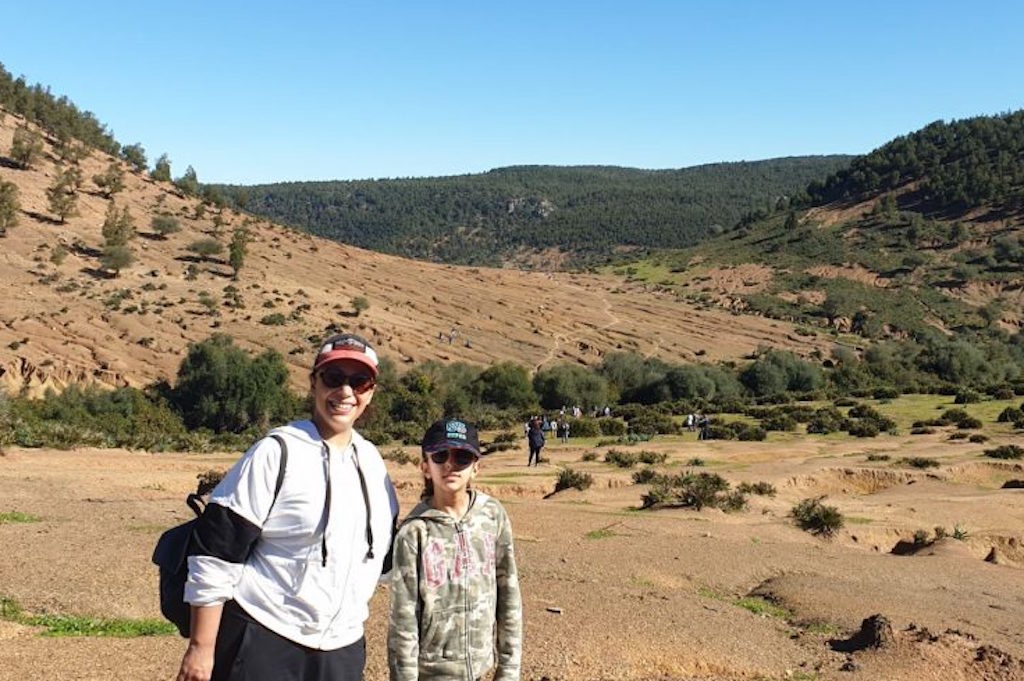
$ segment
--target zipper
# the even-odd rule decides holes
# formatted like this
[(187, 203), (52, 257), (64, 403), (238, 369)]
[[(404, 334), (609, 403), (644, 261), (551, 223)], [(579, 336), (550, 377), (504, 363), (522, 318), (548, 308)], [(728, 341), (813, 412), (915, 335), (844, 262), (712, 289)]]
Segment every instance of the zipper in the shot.
[(469, 620), (470, 604), (469, 585), (470, 579), (469, 560), (467, 542), (464, 531), (464, 524), (460, 521), (456, 521), (456, 528), (458, 539), (458, 547), (463, 565), (463, 581), (462, 588), (464, 599), (464, 609), (463, 616), (464, 622), (467, 681), (474, 681), (472, 666), (472, 653)]

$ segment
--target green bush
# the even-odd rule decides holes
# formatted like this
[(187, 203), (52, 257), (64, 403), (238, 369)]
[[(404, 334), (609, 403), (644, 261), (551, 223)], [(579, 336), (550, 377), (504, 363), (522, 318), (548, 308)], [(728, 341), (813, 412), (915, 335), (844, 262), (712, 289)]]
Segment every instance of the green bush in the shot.
[(736, 488), (741, 492), (745, 494), (752, 494), (773, 497), (777, 494), (776, 488), (770, 483), (763, 481), (753, 483), (742, 483)]
[(559, 473), (555, 488), (556, 492), (566, 489), (573, 488), (584, 490), (590, 487), (593, 483), (593, 476), (589, 473), (577, 471), (570, 468), (563, 468)]
[(637, 463), (638, 459), (636, 454), (615, 449), (611, 449), (606, 452), (604, 459), (605, 463), (610, 463), (622, 468), (631, 468)]
[(284, 326), (287, 322), (287, 317), (282, 313), (273, 313), (264, 316), (260, 320), (260, 324), (271, 326)]
[(568, 421), (570, 428), (570, 437), (596, 437), (602, 434), (600, 423), (598, 419), (587, 417), (573, 418)]
[(1024, 419), (1024, 413), (1020, 408), (1011, 406), (1004, 409), (997, 418), (997, 422), (1006, 423), (1013, 423)]
[(643, 450), (635, 454), (636, 460), (642, 463), (649, 465), (660, 464), (665, 463), (668, 457), (667, 453), (658, 453), (647, 450)]
[(598, 420), (601, 433), (600, 434), (604, 436), (617, 436), (626, 434), (627, 430), (627, 424), (624, 422), (616, 418), (602, 418)]
[(919, 457), (906, 457), (902, 459), (902, 462), (914, 468), (925, 469), (939, 467), (940, 465), (939, 461), (933, 458), (917, 456)]
[(657, 471), (654, 468), (646, 467), (633, 473), (632, 477), (634, 484), (647, 484), (659, 478)]
[(1024, 449), (1017, 445), (1011, 444), (1007, 445), (1002, 445), (992, 449), (988, 449), (984, 451), (984, 456), (991, 458), (1007, 460), (1018, 460), (1024, 457)]
[(829, 537), (833, 535), (844, 526), (844, 519), (837, 507), (822, 504), (823, 497), (804, 499), (792, 508), (791, 514), (800, 528), (816, 535)]

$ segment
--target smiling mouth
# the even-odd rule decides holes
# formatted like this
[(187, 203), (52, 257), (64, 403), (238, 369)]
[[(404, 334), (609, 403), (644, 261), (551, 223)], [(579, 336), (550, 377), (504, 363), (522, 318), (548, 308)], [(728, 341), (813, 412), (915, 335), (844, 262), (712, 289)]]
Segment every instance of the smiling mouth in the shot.
[(326, 401), (328, 406), (333, 412), (338, 412), (347, 413), (356, 407), (350, 403), (330, 399)]

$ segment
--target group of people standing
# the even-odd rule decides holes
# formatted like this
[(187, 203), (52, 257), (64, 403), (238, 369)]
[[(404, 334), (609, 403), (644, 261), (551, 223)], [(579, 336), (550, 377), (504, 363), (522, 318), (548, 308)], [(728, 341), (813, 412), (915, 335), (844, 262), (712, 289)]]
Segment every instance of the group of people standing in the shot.
[(191, 606), (190, 638), (176, 681), (354, 681), (362, 678), (366, 657), (364, 624), (369, 614), (368, 604), (382, 575), (389, 576), (391, 591), (388, 656), (391, 681), (438, 679), (479, 679), (493, 668), (496, 681), (514, 681), (520, 678), (522, 638), (521, 601), (510, 521), (500, 502), (472, 488), (483, 455), (475, 427), (456, 417), (436, 422), (425, 432), (421, 446), (425, 496), (400, 524), (397, 495), (379, 451), (353, 427), (372, 399), (379, 370), (377, 354), (365, 339), (350, 333), (328, 337), (319, 347), (310, 375), (311, 417), (275, 429), (252, 446), (219, 482), (195, 528), (190, 546), (185, 599)]
[(688, 413), (686, 420), (686, 425), (689, 432), (697, 432), (698, 440), (706, 440), (711, 439), (711, 416), (703, 413)]
[(559, 418), (549, 418), (545, 416), (532, 416), (524, 425), (524, 433), (528, 441), (529, 453), (528, 466), (537, 465), (541, 462), (540, 454), (547, 441), (547, 433), (552, 437), (558, 437), (563, 444), (569, 442), (570, 424), (563, 413)]

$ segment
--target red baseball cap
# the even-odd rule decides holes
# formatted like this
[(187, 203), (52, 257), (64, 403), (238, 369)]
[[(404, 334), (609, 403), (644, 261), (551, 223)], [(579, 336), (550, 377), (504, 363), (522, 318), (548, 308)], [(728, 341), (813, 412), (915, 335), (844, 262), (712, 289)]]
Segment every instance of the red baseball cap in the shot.
[(378, 373), (378, 367), (379, 363), (377, 354), (365, 339), (355, 334), (338, 334), (325, 339), (321, 345), (313, 367), (313, 372), (331, 362), (344, 359), (349, 359), (357, 361), (368, 367), (375, 377)]

